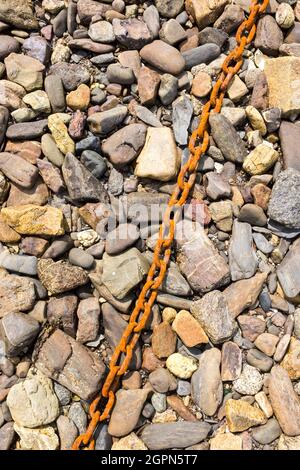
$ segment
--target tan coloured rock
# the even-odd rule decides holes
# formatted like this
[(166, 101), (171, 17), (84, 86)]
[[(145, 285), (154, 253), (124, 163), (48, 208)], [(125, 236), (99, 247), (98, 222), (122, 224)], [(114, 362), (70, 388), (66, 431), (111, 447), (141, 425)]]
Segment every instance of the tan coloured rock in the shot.
[(4, 61), (6, 67), (6, 71), (8, 79), (20, 85), (25, 88), (28, 93), (37, 89), (41, 89), (43, 85), (43, 73), (45, 66), (38, 60), (27, 55), (21, 54), (11, 53)]
[(116, 442), (113, 443), (111, 450), (117, 451), (130, 450), (147, 450), (147, 448), (143, 442), (136, 434), (132, 432), (129, 435), (122, 438)]
[(300, 57), (289, 56), (287, 57), (279, 57), (266, 60), (264, 72), (265, 72), (269, 90), (269, 107), (277, 107), (281, 108), (284, 117), (288, 117), (297, 114), (300, 110), (300, 90), (299, 85), (300, 63)]
[(148, 128), (145, 145), (137, 159), (137, 163), (135, 171), (135, 176), (142, 178), (149, 178), (161, 181), (168, 181), (175, 178), (179, 169), (180, 161), (173, 133), (170, 128), (163, 127), (161, 128)]
[(4, 106), (11, 111), (21, 108), (25, 106), (22, 100), (26, 93), (25, 89), (20, 85), (11, 81), (7, 80), (0, 80), (0, 105)]
[(210, 75), (205, 72), (201, 71), (197, 73), (192, 82), (192, 89), (191, 91), (193, 95), (199, 98), (206, 97), (211, 90), (212, 88), (212, 81)]
[(250, 279), (243, 279), (233, 283), (224, 290), (223, 292), (227, 300), (229, 310), (233, 317), (235, 318), (246, 309), (254, 305), (260, 293), (264, 283), (268, 275), (264, 273), (258, 273)]
[(232, 205), (231, 201), (221, 201), (219, 202), (214, 202), (210, 204), (209, 209), (212, 218), (216, 225), (218, 229), (226, 232), (230, 232), (232, 227), (233, 219)]
[(292, 337), (290, 341), (289, 349), (288, 350), (281, 363), (281, 365), (288, 373), (291, 380), (298, 380), (300, 377), (300, 341)]
[(23, 205), (13, 207), (3, 208), (1, 211), (1, 215), (5, 223), (14, 229), (18, 233), (25, 235), (42, 235), (56, 236), (65, 234), (64, 223), (64, 217), (61, 210), (50, 206), (39, 206), (31, 204)]
[(150, 390), (145, 389), (127, 390), (120, 389), (116, 394), (116, 403), (113, 409), (108, 427), (109, 434), (116, 437), (122, 437), (128, 435), (136, 426), (140, 417), (141, 412)]
[(165, 358), (169, 356), (175, 352), (176, 348), (176, 339), (177, 341), (176, 335), (172, 329), (169, 323), (163, 322), (154, 327), (152, 338), (152, 348), (155, 355), (159, 358)]
[(243, 441), (241, 436), (237, 436), (229, 432), (227, 433), (219, 433), (214, 437), (210, 440), (210, 450), (215, 450), (213, 451), (220, 450), (236, 450), (234, 451), (242, 450), (243, 445)]
[(53, 114), (48, 117), (48, 126), (50, 130), (58, 148), (64, 154), (71, 153), (75, 153), (75, 143), (68, 134), (68, 130), (60, 115), (58, 114)]
[(186, 4), (185, 2), (187, 12), (191, 14), (195, 19), (197, 23), (200, 30), (216, 21), (223, 11), (225, 7), (229, 0), (186, 0)]
[(236, 400), (230, 399), (226, 402), (225, 409), (225, 413), (227, 422), (230, 432), (241, 432), (246, 430), (253, 426), (257, 426), (266, 422), (266, 419), (262, 411), (243, 400)]
[(284, 433), (289, 436), (296, 436), (300, 435), (300, 403), (299, 398), (294, 391), (292, 383), (287, 372), (283, 367), (277, 365), (272, 368), (269, 381), (269, 398), (276, 417)]
[(278, 337), (272, 334), (268, 333), (264, 333), (260, 334), (256, 339), (254, 343), (257, 348), (264, 353), (271, 357), (272, 357), (275, 352), (277, 343), (278, 343), (279, 339)]
[(263, 143), (259, 145), (252, 151), (249, 154), (245, 159), (243, 165), (243, 169), (248, 173), (252, 175), (260, 175), (266, 173), (277, 161), (279, 156), (277, 151), (268, 145)]
[(193, 347), (200, 344), (205, 344), (209, 341), (207, 336), (203, 329), (199, 323), (189, 312), (185, 310), (181, 310), (176, 316), (172, 324), (173, 329), (187, 347)]
[(253, 106), (249, 105), (245, 109), (247, 117), (250, 122), (251, 125), (254, 130), (259, 130), (260, 133), (263, 137), (267, 132), (267, 128), (262, 116), (261, 115), (259, 111), (255, 108)]
[(66, 100), (67, 104), (70, 108), (74, 110), (78, 110), (82, 111), (86, 110), (90, 102), (90, 89), (87, 85), (83, 84), (81, 84), (76, 90), (72, 91), (67, 95)]
[(0, 215), (0, 242), (7, 243), (17, 243), (21, 238), (19, 234), (5, 223), (2, 217)]

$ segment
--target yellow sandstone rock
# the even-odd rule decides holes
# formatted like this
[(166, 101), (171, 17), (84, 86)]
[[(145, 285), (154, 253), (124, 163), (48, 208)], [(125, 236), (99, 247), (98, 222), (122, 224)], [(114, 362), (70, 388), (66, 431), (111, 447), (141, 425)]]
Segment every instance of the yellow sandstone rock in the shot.
[(278, 158), (278, 152), (268, 145), (264, 144), (260, 144), (251, 152), (249, 154), (245, 159), (243, 165), (243, 169), (248, 173), (252, 175), (257, 175), (264, 174), (268, 170), (274, 165)]
[(64, 218), (61, 209), (56, 208), (49, 206), (41, 206), (30, 204), (26, 205), (23, 205), (5, 208), (1, 209), (1, 215), (5, 223), (14, 229), (17, 233), (25, 235), (37, 235), (44, 236), (42, 235), (55, 236), (62, 235), (65, 233), (64, 224)]
[(63, 154), (67, 154), (68, 152), (73, 153), (75, 152), (75, 143), (68, 134), (68, 130), (66, 126), (60, 116), (56, 114), (53, 114), (48, 117), (48, 126), (50, 130), (58, 148)]
[(197, 23), (199, 28), (202, 29), (207, 26), (211, 24), (220, 16), (224, 9), (226, 4), (228, 3), (228, 0), (186, 0), (186, 8), (187, 12), (191, 14), (195, 19)]
[(126, 436), (113, 443), (112, 448), (112, 450), (120, 451), (123, 450), (147, 450), (147, 448), (141, 439), (133, 432)]
[(260, 133), (263, 137), (267, 132), (267, 128), (262, 116), (261, 115), (259, 111), (254, 107), (249, 105), (245, 109), (247, 117), (250, 122), (251, 126), (254, 130), (259, 130)]
[(241, 432), (246, 430), (253, 426), (257, 426), (266, 422), (266, 418), (263, 412), (259, 409), (251, 405), (247, 402), (243, 400), (236, 400), (230, 399), (226, 402), (225, 409), (225, 413), (227, 421), (230, 432)]
[(290, 343), (289, 348), (281, 363), (281, 365), (288, 373), (289, 377), (293, 380), (298, 380), (300, 377), (300, 341), (292, 337)]

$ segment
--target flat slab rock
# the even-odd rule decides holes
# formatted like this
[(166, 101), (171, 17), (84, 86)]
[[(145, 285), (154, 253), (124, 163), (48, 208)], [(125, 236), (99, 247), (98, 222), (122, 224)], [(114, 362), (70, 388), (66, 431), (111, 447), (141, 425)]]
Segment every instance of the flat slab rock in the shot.
[(283, 260), (279, 265), (277, 269), (277, 276), (281, 286), (286, 296), (290, 298), (296, 297), (299, 294), (300, 290), (299, 261), (300, 263), (300, 247), (298, 242), (298, 245), (292, 246), (286, 255)]
[(38, 353), (36, 364), (37, 369), (50, 378), (56, 381), (77, 395), (84, 400), (89, 400), (99, 391), (105, 370), (105, 366), (101, 359), (85, 347), (66, 334), (57, 329), (44, 343)]
[(185, 448), (199, 443), (206, 438), (210, 430), (210, 424), (203, 422), (197, 422), (179, 421), (181, 422), (151, 424), (144, 429), (141, 435), (142, 440), (150, 450), (155, 450), (177, 448)]

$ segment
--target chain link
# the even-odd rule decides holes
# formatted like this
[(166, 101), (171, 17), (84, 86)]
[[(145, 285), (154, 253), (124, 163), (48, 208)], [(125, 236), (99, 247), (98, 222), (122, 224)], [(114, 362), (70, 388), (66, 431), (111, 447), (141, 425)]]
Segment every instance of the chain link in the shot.
[[(178, 209), (184, 205), (195, 182), (196, 171), (200, 157), (207, 151), (209, 144), (208, 120), (211, 113), (219, 113), (227, 87), (234, 76), (240, 69), (243, 63), (243, 54), (245, 47), (253, 41), (256, 33), (256, 23), (260, 14), (264, 13), (270, 0), (252, 0), (249, 16), (239, 27), (236, 34), (236, 47), (228, 54), (223, 63), (221, 73), (211, 92), (209, 101), (204, 105), (198, 127), (191, 135), (188, 148), (190, 153), (189, 159), (182, 167), (178, 176), (177, 183), (168, 203), (159, 232), (159, 237), (155, 247), (153, 261), (132, 313), (128, 324), (112, 356), (109, 367), (109, 372), (104, 383), (101, 393), (92, 403), (89, 410), (91, 419), (86, 432), (78, 437), (71, 448), (77, 450), (82, 449), (91, 450), (95, 448), (94, 433), (99, 423), (108, 419), (115, 403), (115, 393), (118, 388), (120, 379), (128, 369), (133, 355), (134, 349), (151, 313), (152, 307), (158, 294), (158, 290), (164, 279), (171, 254), (171, 248), (174, 238), (176, 221), (179, 213)], [(101, 400), (107, 400), (102, 413), (98, 410)]]

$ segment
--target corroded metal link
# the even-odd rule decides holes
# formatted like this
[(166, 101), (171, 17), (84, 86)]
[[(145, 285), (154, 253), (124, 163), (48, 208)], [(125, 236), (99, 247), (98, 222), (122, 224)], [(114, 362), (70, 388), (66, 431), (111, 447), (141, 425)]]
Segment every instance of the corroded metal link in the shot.
[[(176, 186), (170, 198), (159, 232), (159, 236), (154, 250), (153, 259), (145, 283), (142, 288), (133, 310), (128, 324), (111, 358), (109, 370), (100, 395), (91, 403), (89, 411), (91, 420), (85, 433), (79, 436), (73, 444), (72, 449), (77, 450), (82, 449), (91, 450), (95, 448), (94, 433), (99, 423), (108, 419), (115, 403), (115, 393), (118, 388), (120, 379), (127, 371), (142, 330), (145, 328), (158, 294), (158, 290), (165, 277), (171, 254), (171, 247), (175, 234), (175, 228), (180, 209), (185, 203), (195, 182), (197, 166), (201, 157), (207, 150), (209, 146), (209, 117), (211, 113), (219, 113), (221, 109), (223, 100), (226, 90), (232, 79), (242, 66), (245, 47), (251, 43), (255, 37), (257, 20), (260, 14), (264, 13), (270, 0), (252, 0), (248, 17), (239, 27), (236, 34), (237, 45), (228, 55), (223, 63), (220, 76), (214, 85), (209, 100), (203, 107), (198, 128), (191, 135), (188, 147), (190, 154), (188, 162), (183, 165), (179, 173)], [(107, 399), (106, 404), (102, 413), (98, 409), (102, 399)]]

